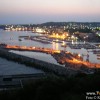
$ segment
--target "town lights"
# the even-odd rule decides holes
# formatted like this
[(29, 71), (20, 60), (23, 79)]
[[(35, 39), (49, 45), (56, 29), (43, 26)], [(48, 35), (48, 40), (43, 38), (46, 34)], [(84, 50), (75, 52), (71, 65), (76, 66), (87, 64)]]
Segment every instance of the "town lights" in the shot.
[(62, 36), (65, 37), (64, 33)]
[(79, 57), (82, 55), (78, 54), (78, 58)]
[(72, 38), (74, 38), (73, 34), (71, 37)]
[(58, 38), (58, 32), (56, 35), (56, 38)]
[(68, 33), (67, 36), (69, 36)]

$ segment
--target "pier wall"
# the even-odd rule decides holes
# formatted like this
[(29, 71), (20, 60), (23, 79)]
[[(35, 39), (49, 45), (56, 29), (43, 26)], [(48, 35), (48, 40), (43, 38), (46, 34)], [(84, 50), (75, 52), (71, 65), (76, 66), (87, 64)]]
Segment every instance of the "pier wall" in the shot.
[(58, 65), (43, 61), (33, 58), (31, 58), (21, 55), (10, 52), (8, 52), (8, 50), (0, 48), (0, 57), (5, 58), (8, 60), (12, 60), (12, 61), (27, 65), (28, 66), (34, 67), (38, 69), (40, 69), (46, 72), (51, 72), (55, 73), (59, 75), (67, 75), (72, 74), (70, 75), (75, 74), (77, 73), (77, 72), (73, 70), (65, 68), (65, 67)]

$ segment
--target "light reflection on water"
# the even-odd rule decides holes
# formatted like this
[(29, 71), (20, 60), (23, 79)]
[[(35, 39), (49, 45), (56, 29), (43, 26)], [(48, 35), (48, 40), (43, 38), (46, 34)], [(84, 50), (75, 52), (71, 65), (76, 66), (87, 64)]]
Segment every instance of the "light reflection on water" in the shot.
[[(37, 36), (41, 35), (37, 33), (33, 33), (25, 31), (6, 31), (0, 30), (0, 42), (12, 45), (28, 46), (32, 46), (41, 47), (50, 48), (58, 50), (65, 50), (65, 48), (63, 47), (61, 47), (61, 43), (52, 42), (51, 44), (46, 44), (34, 41), (28, 40), (24, 40), (24, 39), (21, 41), (18, 40), (18, 37), (21, 36)], [(82, 48), (83, 49), (72, 49), (68, 47), (67, 46), (66, 50), (71, 52), (74, 53), (78, 53), (82, 55), (82, 54), (87, 55), (88, 51), (87, 53), (87, 50)], [(97, 60), (97, 56), (91, 52), (89, 52), (89, 58), (90, 62), (96, 63), (100, 63), (100, 60)], [(86, 56), (84, 56), (84, 60), (86, 60)], [(48, 59), (48, 56), (45, 57)], [(44, 57), (43, 59), (45, 60)], [(55, 60), (54, 61), (55, 63)]]
[(59, 50), (60, 48), (59, 49), (60, 45), (61, 44), (54, 42), (52, 42), (52, 49)]

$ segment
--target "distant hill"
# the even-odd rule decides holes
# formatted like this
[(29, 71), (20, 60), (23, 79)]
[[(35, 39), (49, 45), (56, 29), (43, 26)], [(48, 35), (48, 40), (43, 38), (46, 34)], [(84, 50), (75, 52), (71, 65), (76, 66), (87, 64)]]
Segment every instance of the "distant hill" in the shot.
[(96, 26), (100, 26), (100, 22), (47, 22), (45, 23), (40, 24), (38, 25), (45, 26), (60, 26), (73, 25), (77, 24), (78, 25), (82, 24), (87, 25)]
[(45, 22), (47, 23), (43, 23), (40, 25), (49, 26), (61, 26), (68, 25), (68, 22)]
[[(40, 27), (45, 26), (59, 26), (57, 27), (62, 26), (71, 25), (69, 26), (74, 25), (82, 25), (80, 24), (84, 25), (96, 27), (100, 27), (100, 22), (45, 22), (47, 23), (35, 24), (14, 24), (14, 26), (20, 25), (19, 26), (32, 27), (37, 27), (42, 26)], [(6, 25), (0, 25), (0, 28), (3, 29), (7, 26)], [(8, 26), (11, 25), (13, 24), (9, 24)]]

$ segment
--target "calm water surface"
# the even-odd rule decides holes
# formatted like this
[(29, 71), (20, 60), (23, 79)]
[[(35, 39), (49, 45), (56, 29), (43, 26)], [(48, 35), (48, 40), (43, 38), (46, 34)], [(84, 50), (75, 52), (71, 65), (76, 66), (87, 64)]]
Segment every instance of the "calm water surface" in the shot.
[[(28, 40), (24, 40), (24, 39), (21, 41), (18, 40), (18, 37), (21, 36), (39, 36), (41, 35), (37, 33), (33, 33), (28, 31), (8, 31), (0, 30), (0, 42), (12, 45), (28, 46), (34, 46), (39, 47), (52, 48), (58, 50), (65, 50), (63, 49), (65, 48), (61, 47), (61, 43), (57, 43), (53, 42), (50, 44), (46, 44), (34, 41)], [(56, 60), (52, 57), (50, 56), (52, 55), (43, 54), (43, 53), (27, 52), (21, 52), (13, 51), (13, 52), (22, 54), (23, 55), (30, 57), (36, 58), (41, 60), (42, 59), (44, 61), (50, 62), (50, 60), (52, 64), (53, 63), (57, 64)], [(67, 46), (66, 51), (69, 51), (73, 53), (78, 53), (82, 55), (82, 54), (86, 55), (88, 54), (87, 50), (83, 48), (81, 49), (71, 49), (69, 46), (68, 48)], [(97, 60), (97, 56), (91, 52), (89, 52), (89, 58), (90, 62), (96, 63), (100, 63), (100, 60)], [(86, 60), (86, 56), (84, 56), (84, 60)]]
[(5, 75), (14, 75), (18, 74), (16, 75), (21, 74), (32, 74), (41, 73), (45, 73), (43, 71), (33, 68), (20, 64), (14, 62), (8, 61), (5, 59), (0, 58), (0, 76)]

